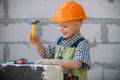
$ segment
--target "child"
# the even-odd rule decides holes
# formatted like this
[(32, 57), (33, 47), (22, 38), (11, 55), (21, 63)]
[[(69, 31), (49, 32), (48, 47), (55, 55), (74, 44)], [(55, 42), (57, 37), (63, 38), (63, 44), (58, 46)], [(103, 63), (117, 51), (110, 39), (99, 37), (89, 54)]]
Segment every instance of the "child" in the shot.
[[(49, 65), (59, 65), (63, 67), (64, 75), (64, 80), (87, 80), (87, 70), (89, 70), (90, 66), (90, 50), (89, 45), (86, 39), (81, 36), (80, 33), (80, 29), (82, 25), (83, 20), (87, 18), (86, 17), (84, 10), (81, 5), (76, 2), (72, 1), (67, 1), (60, 5), (56, 12), (56, 13), (50, 20), (54, 21), (58, 23), (58, 28), (59, 30), (62, 34), (62, 36), (56, 40), (56, 41), (49, 45), (43, 46), (37, 35), (35, 35), (34, 42), (34, 44), (41, 57), (44, 58), (44, 59), (36, 61), (37, 64)], [(32, 40), (31, 33), (30, 35), (30, 41)]]

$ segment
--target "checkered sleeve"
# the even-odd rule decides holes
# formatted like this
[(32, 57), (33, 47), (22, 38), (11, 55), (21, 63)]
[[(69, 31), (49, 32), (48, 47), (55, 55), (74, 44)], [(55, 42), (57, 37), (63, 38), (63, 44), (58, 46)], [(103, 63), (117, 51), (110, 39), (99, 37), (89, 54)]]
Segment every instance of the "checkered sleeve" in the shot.
[(75, 60), (79, 60), (83, 62), (83, 64), (82, 69), (85, 70), (89, 70), (90, 68), (90, 48), (88, 42), (85, 40), (83, 41), (79, 44), (78, 45), (77, 50), (75, 54), (73, 59)]
[(49, 59), (53, 59), (55, 54), (55, 43), (51, 43), (53, 44), (49, 44), (45, 45), (45, 49), (47, 58)]

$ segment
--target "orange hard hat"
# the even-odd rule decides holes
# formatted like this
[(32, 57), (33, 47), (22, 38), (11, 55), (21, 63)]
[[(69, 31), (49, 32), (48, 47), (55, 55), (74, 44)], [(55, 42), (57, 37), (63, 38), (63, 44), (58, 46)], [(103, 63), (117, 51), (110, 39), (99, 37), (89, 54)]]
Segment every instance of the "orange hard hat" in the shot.
[(69, 21), (79, 19), (86, 19), (87, 18), (84, 10), (82, 6), (76, 2), (72, 1), (68, 1), (66, 2), (65, 2), (59, 6), (54, 16), (50, 18), (51, 21), (60, 22)]

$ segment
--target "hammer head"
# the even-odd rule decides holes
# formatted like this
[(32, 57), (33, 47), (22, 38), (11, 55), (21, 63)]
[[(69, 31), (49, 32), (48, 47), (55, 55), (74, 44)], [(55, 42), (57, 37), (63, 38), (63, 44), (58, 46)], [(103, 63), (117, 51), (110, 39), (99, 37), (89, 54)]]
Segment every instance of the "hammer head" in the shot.
[(34, 18), (31, 23), (31, 24), (35, 24), (40, 23), (38, 20), (34, 20)]

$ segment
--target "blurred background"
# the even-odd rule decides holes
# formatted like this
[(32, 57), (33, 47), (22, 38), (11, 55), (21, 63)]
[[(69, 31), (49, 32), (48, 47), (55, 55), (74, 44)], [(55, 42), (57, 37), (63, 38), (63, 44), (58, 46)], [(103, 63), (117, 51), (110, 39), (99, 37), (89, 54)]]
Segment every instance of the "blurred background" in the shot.
[[(37, 26), (37, 33), (44, 44), (44, 45), (49, 44), (56, 40), (62, 34), (58, 31), (57, 26), (57, 24), (49, 21), (49, 18), (54, 15), (55, 12), (57, 7), (66, 0), (0, 0), (0, 62), (14, 61), (15, 60), (21, 58), (26, 58), (30, 61), (35, 61), (41, 58), (37, 52), (34, 46), (29, 44), (28, 39), (28, 35), (31, 30), (31, 20), (33, 19), (37, 19), (41, 22)], [(84, 23), (82, 26), (81, 30), (81, 34), (88, 40), (89, 40), (91, 52), (91, 65), (92, 67), (88, 74), (88, 80), (120, 80), (120, 29), (120, 0), (74, 0), (81, 4), (84, 8), (88, 18)]]

